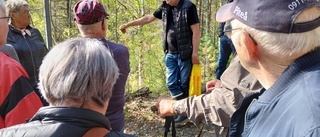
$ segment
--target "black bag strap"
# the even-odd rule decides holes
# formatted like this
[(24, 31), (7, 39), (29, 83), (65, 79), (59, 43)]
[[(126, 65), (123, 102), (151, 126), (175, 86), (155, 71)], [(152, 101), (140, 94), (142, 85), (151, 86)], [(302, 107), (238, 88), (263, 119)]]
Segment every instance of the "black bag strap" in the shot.
[(172, 125), (171, 129), (172, 135), (172, 137), (176, 137), (176, 132), (174, 120), (173, 116), (169, 116), (165, 117), (164, 132), (164, 137), (167, 137), (168, 132), (170, 132), (170, 126)]

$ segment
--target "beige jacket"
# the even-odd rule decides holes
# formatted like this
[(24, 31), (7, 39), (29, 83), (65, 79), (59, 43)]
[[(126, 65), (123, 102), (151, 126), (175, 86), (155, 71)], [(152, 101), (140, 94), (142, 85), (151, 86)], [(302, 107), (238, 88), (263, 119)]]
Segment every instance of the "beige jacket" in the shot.
[(226, 70), (221, 77), (222, 84), (220, 88), (217, 88), (210, 93), (201, 95), (196, 97), (191, 97), (178, 101), (173, 105), (175, 114), (185, 115), (197, 125), (201, 123), (208, 124), (213, 124), (218, 126), (229, 127), (231, 117), (235, 110), (239, 108), (244, 97), (249, 93), (255, 92), (259, 91), (262, 87), (255, 77), (242, 67), (240, 63), (239, 58), (236, 56), (232, 61), (229, 66)]

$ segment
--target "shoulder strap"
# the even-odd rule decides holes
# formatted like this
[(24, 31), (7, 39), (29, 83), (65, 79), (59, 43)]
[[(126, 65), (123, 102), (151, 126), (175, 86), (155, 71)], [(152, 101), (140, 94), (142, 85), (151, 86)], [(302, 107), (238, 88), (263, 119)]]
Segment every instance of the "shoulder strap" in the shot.
[(103, 137), (107, 134), (111, 132), (105, 128), (101, 127), (95, 127), (90, 129), (82, 136), (85, 137)]

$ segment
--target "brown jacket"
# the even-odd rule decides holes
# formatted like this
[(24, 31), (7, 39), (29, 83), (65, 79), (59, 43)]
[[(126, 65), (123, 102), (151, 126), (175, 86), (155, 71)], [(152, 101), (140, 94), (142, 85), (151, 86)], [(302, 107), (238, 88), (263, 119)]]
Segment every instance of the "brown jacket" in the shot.
[(220, 88), (214, 89), (211, 93), (198, 96), (191, 97), (181, 100), (177, 101), (174, 105), (174, 110), (175, 114), (185, 115), (197, 125), (201, 123), (208, 124), (213, 124), (218, 126), (229, 127), (231, 117), (235, 110), (239, 108), (244, 97), (248, 94), (254, 92), (258, 92), (262, 87), (256, 78), (241, 66), (240, 62), (238, 57), (236, 56), (232, 61), (229, 66), (223, 74), (221, 78), (222, 83)]

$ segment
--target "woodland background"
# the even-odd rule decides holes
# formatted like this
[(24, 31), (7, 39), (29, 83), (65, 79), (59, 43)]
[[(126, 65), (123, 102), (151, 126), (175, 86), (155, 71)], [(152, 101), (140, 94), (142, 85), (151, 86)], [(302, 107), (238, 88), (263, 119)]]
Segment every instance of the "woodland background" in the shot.
[[(141, 17), (145, 15), (151, 14), (162, 4), (162, 0), (99, 0), (104, 6), (107, 12), (110, 16), (107, 22), (108, 29), (107, 34), (107, 39), (118, 43), (123, 44), (129, 48), (130, 56), (130, 66), (131, 70), (126, 87), (126, 92), (131, 93), (143, 87), (149, 87), (153, 93), (160, 94), (169, 94), (165, 85), (165, 67), (163, 62), (164, 56), (162, 48), (162, 24), (160, 19), (150, 24), (128, 28), (126, 34), (122, 34), (118, 28), (120, 25)], [(198, 14), (200, 19), (201, 41), (199, 54), (199, 58), (202, 64), (202, 78), (203, 84), (210, 79), (214, 78), (219, 46), (218, 29), (219, 23), (215, 21), (215, 14), (218, 8), (226, 2), (226, 0), (191, 0), (196, 6), (198, 10)], [(80, 35), (74, 24), (72, 8), (78, 0), (49, 0), (51, 11), (50, 9), (51, 29), (53, 46), (69, 38), (80, 37)], [(32, 16), (32, 20), (31, 25), (39, 29), (46, 40), (43, 4), (43, 0), (27, 0), (30, 5), (30, 12)]]

